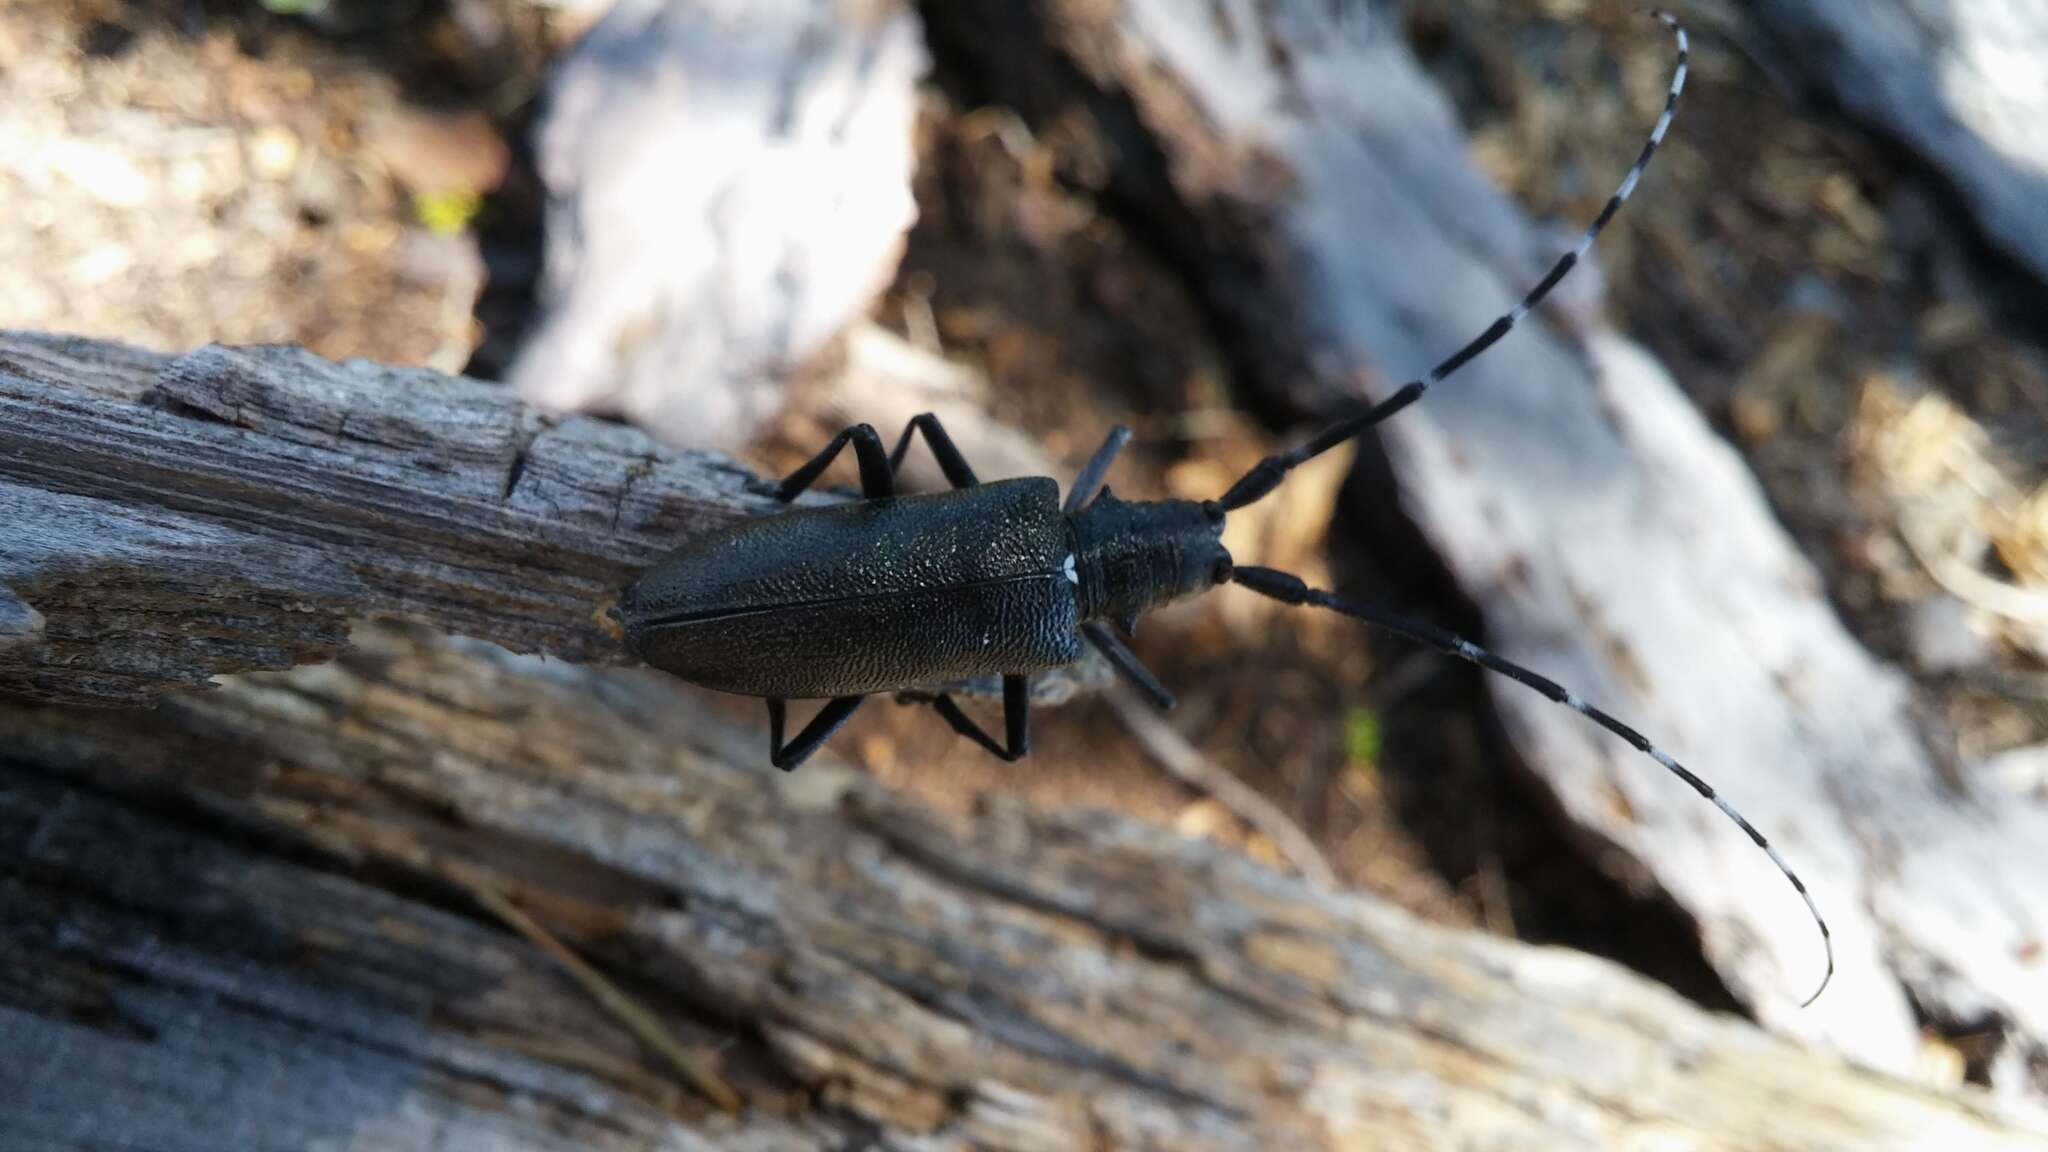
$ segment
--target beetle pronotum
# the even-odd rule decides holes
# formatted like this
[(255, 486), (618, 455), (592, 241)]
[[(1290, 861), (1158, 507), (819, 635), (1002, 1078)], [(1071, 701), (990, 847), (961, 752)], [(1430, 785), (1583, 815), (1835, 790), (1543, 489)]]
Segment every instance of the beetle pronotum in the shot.
[[(1618, 188), (1577, 242), (1513, 308), (1431, 370), (1353, 417), (1336, 422), (1296, 447), (1262, 460), (1214, 501), (1123, 502), (1110, 495), (1102, 480), (1129, 433), (1115, 427), (1060, 502), (1056, 481), (1040, 476), (981, 484), (940, 423), (928, 414), (914, 418), (889, 452), (870, 425), (848, 427), (779, 486), (777, 498), (794, 501), (850, 443), (859, 463), (863, 500), (831, 507), (796, 509), (700, 536), (655, 567), (622, 594), (616, 611), (629, 647), (648, 663), (698, 685), (767, 699), (772, 763), (789, 770), (808, 758), (872, 694), (920, 690), (992, 673), (1002, 677), (1006, 736), (999, 743), (939, 690), (928, 699), (952, 730), (1010, 762), (1029, 754), (1029, 674), (1073, 663), (1091, 645), (1160, 708), (1172, 708), (1173, 698), (1110, 627), (1129, 633), (1142, 612), (1229, 582), (1287, 604), (1324, 608), (1380, 627), (1515, 680), (1572, 709), (1658, 762), (1726, 814), (1763, 850), (1799, 893), (1820, 930), (1827, 954), (1826, 986), (1835, 968), (1827, 922), (1803, 882), (1759, 831), (1708, 784), (1630, 727), (1545, 677), (1424, 621), (1317, 589), (1282, 571), (1236, 564), (1220, 542), (1225, 516), (1270, 494), (1294, 468), (1392, 417), (1508, 334), (1572, 270), (1628, 198), (1668, 130), (1687, 77), (1687, 33), (1669, 13), (1658, 13), (1676, 39), (1676, 65), (1663, 111)], [(953, 490), (935, 495), (896, 495), (895, 476), (917, 432), (921, 432)], [(785, 741), (785, 701), (793, 697), (828, 701), (794, 739)]]

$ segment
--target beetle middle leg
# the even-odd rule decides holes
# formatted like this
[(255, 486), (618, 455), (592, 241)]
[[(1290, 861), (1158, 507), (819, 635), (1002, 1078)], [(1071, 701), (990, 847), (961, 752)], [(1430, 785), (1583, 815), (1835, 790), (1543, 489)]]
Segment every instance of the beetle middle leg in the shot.
[(787, 503), (810, 487), (849, 442), (853, 444), (860, 467), (863, 496), (868, 499), (887, 499), (895, 494), (893, 470), (878, 435), (870, 424), (857, 424), (844, 429), (819, 453), (785, 479), (777, 490), (775, 499)]
[(1000, 745), (974, 721), (958, 708), (948, 695), (941, 693), (931, 700), (933, 707), (956, 733), (973, 741), (992, 754), (1007, 762), (1016, 762), (1029, 754), (1029, 676), (1021, 674), (1010, 674), (1003, 677), (1006, 746)]
[(832, 698), (811, 720), (794, 740), (785, 745), (786, 700), (772, 697), (767, 699), (771, 732), (771, 764), (785, 771), (793, 770), (806, 760), (849, 719), (866, 698), (862, 695)]
[(1160, 712), (1171, 712), (1176, 706), (1176, 698), (1115, 634), (1099, 622), (1091, 622), (1081, 626), (1085, 637), (1111, 664), (1116, 671), (1144, 694)]
[(976, 475), (964, 456), (952, 441), (934, 413), (924, 413), (913, 418), (907, 425), (889, 456), (889, 462), (892, 472), (899, 470), (907, 454), (913, 433), (922, 430), (930, 450), (950, 484), (956, 489), (973, 488), (979, 483)]

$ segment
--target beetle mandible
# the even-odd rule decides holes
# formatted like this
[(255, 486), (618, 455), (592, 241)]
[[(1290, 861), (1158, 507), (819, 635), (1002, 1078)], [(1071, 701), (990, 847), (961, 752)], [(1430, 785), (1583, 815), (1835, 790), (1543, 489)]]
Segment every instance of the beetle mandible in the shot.
[[(780, 484), (775, 496), (787, 503), (809, 488), (849, 443), (859, 463), (863, 500), (833, 507), (796, 509), (700, 536), (648, 571), (621, 595), (615, 610), (629, 648), (648, 664), (704, 687), (767, 699), (771, 763), (788, 771), (803, 762), (873, 694), (919, 690), (984, 675), (1001, 675), (1005, 737), (996, 741), (940, 690), (928, 700), (954, 731), (1008, 762), (1029, 754), (1029, 674), (1074, 663), (1088, 644), (1162, 710), (1174, 699), (1118, 636), (1149, 610), (1229, 582), (1288, 604), (1321, 607), (1375, 625), (1519, 682), (1584, 716), (1658, 762), (1726, 814), (1768, 855), (1806, 903), (1827, 948), (1827, 972), (1810, 1004), (1835, 971), (1830, 930), (1804, 883), (1755, 827), (1709, 785), (1629, 727), (1543, 676), (1424, 621), (1307, 586), (1291, 573), (1236, 564), (1220, 542), (1226, 516), (1274, 491), (1293, 468), (1393, 416), (1502, 338), (1569, 274), (1633, 191), (1671, 123), (1687, 75), (1689, 39), (1673, 15), (1655, 13), (1676, 39), (1676, 64), (1664, 108), (1634, 164), (1580, 239), (1512, 309), (1427, 373), (1353, 417), (1336, 422), (1297, 447), (1262, 460), (1215, 501), (1126, 502), (1113, 498), (1102, 482), (1129, 431), (1114, 427), (1060, 502), (1056, 481), (1041, 476), (982, 484), (935, 416), (914, 417), (890, 452), (868, 424), (850, 426)], [(953, 490), (935, 495), (896, 495), (895, 478), (915, 434), (921, 432)], [(787, 698), (825, 698), (828, 702), (793, 740), (785, 741)]]

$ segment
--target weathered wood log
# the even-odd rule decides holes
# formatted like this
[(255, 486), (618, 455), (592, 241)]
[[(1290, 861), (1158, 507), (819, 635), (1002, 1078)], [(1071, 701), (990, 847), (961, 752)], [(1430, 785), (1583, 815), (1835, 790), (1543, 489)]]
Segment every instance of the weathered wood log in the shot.
[[(2038, 806), (1978, 795), (1943, 776), (1924, 751), (1901, 676), (1875, 662), (1838, 621), (1811, 569), (1773, 519), (1753, 480), (1642, 350), (1588, 325), (1567, 302), (1547, 310), (1387, 426), (1363, 473), (1399, 482), (1377, 498), (1371, 541), (1425, 540), (1482, 614), (1489, 643), (1640, 727), (1730, 796), (1804, 873), (1835, 928), (1841, 974), (1813, 1010), (1794, 1007), (1821, 972), (1820, 949), (1801, 905), (1744, 837), (1654, 764), (1512, 682), (1490, 682), (1514, 747), (1621, 879), (1666, 891), (1700, 924), (1708, 957), (1730, 988), (1774, 1029), (1827, 1041), (1877, 1066), (1908, 1067), (1918, 1046), (1914, 1004), (1942, 1019), (2011, 1027), (2023, 1052), (2048, 1046), (2047, 815)], [(1336, 5), (1049, 0), (1031, 7), (987, 2), (926, 8), (939, 54), (1082, 158), (1073, 170), (1177, 263), (1206, 303), (1243, 386), (1297, 418), (1326, 418), (1419, 373), (1504, 313), (1562, 249), (1471, 169), (1452, 112), (1396, 35), (1374, 16)], [(1588, 276), (1566, 286), (1582, 313)], [(1655, 168), (1637, 195), (1656, 195)]]
[(1782, 72), (1835, 104), (1876, 133), (1904, 145), (1954, 187), (1986, 236), (2040, 279), (2048, 281), (2048, 137), (2039, 128), (2048, 111), (2048, 91), (2039, 82), (2041, 59), (2048, 54), (2048, 7), (2037, 3), (1990, 4), (1968, 0), (1766, 0), (1742, 6), (1747, 18), (1764, 32)]
[(550, 420), (492, 384), (354, 361), (333, 365), (294, 348), (207, 348), (175, 359), (99, 342), (5, 333), (0, 342), (0, 580), (45, 621), (39, 641), (0, 651), (0, 689), (71, 701), (136, 702), (225, 673), (325, 659), (344, 646), (350, 621), (379, 614), (414, 618), (511, 648), (580, 660), (616, 659), (620, 650), (593, 614), (613, 592), (687, 534), (772, 506), (749, 473), (715, 457), (664, 451), (636, 431), (587, 419)]
[[(1421, 924), (1371, 900), (1320, 893), (1209, 845), (1105, 815), (1039, 815), (994, 798), (973, 818), (940, 817), (821, 758), (796, 775), (759, 770), (759, 743), (652, 673), (576, 667), (375, 630), (337, 664), (234, 678), (218, 692), (171, 697), (153, 714), (0, 700), (0, 1147), (519, 1148), (1370, 1148), (2048, 1148), (2048, 1133), (1998, 1116), (1986, 1096), (1919, 1089), (1797, 1049), (1599, 960)], [(509, 905), (542, 926), (688, 1045), (714, 1052), (744, 1111), (722, 1115), (488, 910)]]
[[(586, 418), (548, 418), (490, 383), (356, 361), (334, 365), (295, 348), (206, 348), (177, 359), (96, 341), (0, 332), (0, 590), (0, 692), (96, 703), (143, 703), (172, 688), (203, 686), (215, 675), (326, 659), (345, 645), (351, 621), (380, 616), (409, 618), (515, 650), (590, 662), (626, 659), (599, 614), (619, 587), (693, 533), (778, 508), (768, 485), (723, 457), (664, 448), (633, 429)], [(1035, 698), (1053, 704), (1103, 677), (1094, 664), (1038, 679)], [(803, 502), (844, 499), (822, 492)]]

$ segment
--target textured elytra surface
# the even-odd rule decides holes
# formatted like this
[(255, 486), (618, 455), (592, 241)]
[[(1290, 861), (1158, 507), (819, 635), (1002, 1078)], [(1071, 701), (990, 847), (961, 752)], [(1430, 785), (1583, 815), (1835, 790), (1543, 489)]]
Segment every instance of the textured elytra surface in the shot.
[(841, 507), (791, 510), (699, 536), (653, 567), (620, 597), (619, 612), (628, 627), (676, 617), (703, 617), (910, 591), (948, 588), (1015, 577), (1059, 574), (1069, 551), (1056, 482), (1043, 477), (998, 481), (959, 491), (851, 503)]
[(854, 695), (927, 687), (966, 677), (1037, 671), (1080, 659), (1076, 588), (1063, 569), (1072, 556), (1055, 481), (1029, 477), (940, 494), (857, 502), (833, 508), (794, 510), (705, 534), (652, 569), (621, 596), (618, 608), (630, 647), (647, 662), (693, 683), (729, 692), (802, 698)]
[(873, 594), (650, 626), (629, 635), (635, 653), (650, 664), (694, 684), (734, 693), (795, 698), (815, 698), (937, 688), (951, 681), (983, 676), (1033, 672), (1071, 664), (1082, 656), (1074, 584), (1054, 573)]

